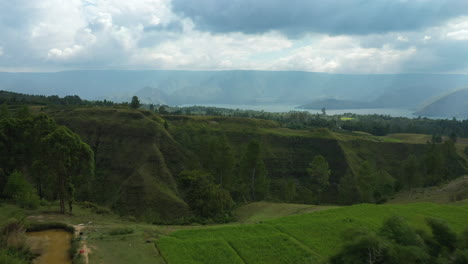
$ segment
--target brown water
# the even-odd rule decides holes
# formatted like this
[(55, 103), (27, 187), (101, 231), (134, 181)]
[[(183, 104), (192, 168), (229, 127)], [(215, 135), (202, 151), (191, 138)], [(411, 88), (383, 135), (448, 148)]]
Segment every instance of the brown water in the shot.
[(36, 232), (30, 232), (26, 233), (28, 237), (28, 241), (30, 245), (33, 252), (42, 254), (32, 262), (35, 264), (72, 264), (69, 254), (69, 249), (71, 248), (71, 244), (72, 234), (63, 230), (57, 229), (48, 230)]

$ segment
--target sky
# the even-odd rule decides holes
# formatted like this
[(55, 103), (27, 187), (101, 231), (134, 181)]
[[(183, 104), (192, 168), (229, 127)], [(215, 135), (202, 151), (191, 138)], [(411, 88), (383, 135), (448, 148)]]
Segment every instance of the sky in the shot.
[(468, 0), (219, 0), (0, 0), (0, 71), (56, 71), (80, 69), (89, 70), (119, 69), (128, 70), (243, 70), (299, 71), (360, 74), (393, 73), (451, 73), (468, 74)]

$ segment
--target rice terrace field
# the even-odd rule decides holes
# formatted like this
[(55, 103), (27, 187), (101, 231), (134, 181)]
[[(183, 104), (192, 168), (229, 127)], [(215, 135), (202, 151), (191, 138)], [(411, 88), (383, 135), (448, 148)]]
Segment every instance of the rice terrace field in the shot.
[(341, 235), (346, 229), (364, 227), (374, 230), (378, 229), (385, 218), (395, 215), (403, 216), (415, 228), (427, 230), (424, 219), (431, 217), (443, 220), (456, 232), (460, 232), (467, 226), (466, 221), (468, 217), (468, 206), (441, 205), (429, 203), (420, 203), (416, 204), (396, 205), (381, 205), (363, 204), (284, 217), (251, 224), (239, 224), (177, 231), (156, 241), (156, 245), (166, 262), (171, 263), (320, 263), (339, 251), (340, 247), (344, 242)]

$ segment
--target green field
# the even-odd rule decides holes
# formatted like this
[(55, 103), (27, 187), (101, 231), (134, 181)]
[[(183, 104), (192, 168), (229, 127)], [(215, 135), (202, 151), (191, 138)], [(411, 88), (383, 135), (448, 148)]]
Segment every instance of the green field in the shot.
[(343, 242), (341, 236), (342, 232), (350, 228), (366, 227), (374, 230), (378, 229), (385, 218), (394, 215), (404, 216), (414, 228), (427, 229), (425, 222), (426, 217), (434, 217), (444, 220), (455, 232), (460, 232), (468, 227), (468, 206), (441, 205), (426, 203), (418, 204), (396, 205), (378, 205), (364, 204), (321, 211), (269, 220), (256, 224), (244, 224), (177, 231), (168, 236), (161, 237), (156, 244), (167, 263), (238, 263), (240, 259), (246, 263), (317, 263), (338, 252)]
[[(75, 216), (63, 215), (52, 212), (56, 207), (43, 207), (36, 211), (28, 211), (9, 204), (0, 205), (0, 224), (4, 224), (9, 218), (20, 218), (27, 216), (27, 222), (61, 222), (73, 225), (84, 224), (87, 245), (91, 250), (89, 263), (176, 263), (319, 263), (338, 252), (344, 242), (341, 235), (346, 229), (363, 227), (375, 230), (381, 226), (383, 219), (393, 215), (404, 216), (413, 227), (428, 230), (424, 219), (431, 217), (442, 219), (455, 231), (459, 233), (468, 227), (468, 204), (456, 205), (425, 203), (395, 204), (380, 205), (364, 204), (345, 207), (339, 207), (260, 202), (243, 206), (235, 210), (237, 222), (228, 224), (207, 226), (191, 225), (187, 226), (161, 225), (153, 225), (129, 221), (114, 215), (96, 214), (89, 210), (76, 206)], [(120, 228), (133, 229), (132, 233), (121, 235), (112, 235), (112, 231)]]

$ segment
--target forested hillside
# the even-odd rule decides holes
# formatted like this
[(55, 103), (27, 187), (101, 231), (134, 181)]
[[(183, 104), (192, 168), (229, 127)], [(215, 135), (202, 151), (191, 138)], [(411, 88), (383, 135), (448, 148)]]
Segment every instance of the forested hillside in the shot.
[[(47, 189), (51, 194), (45, 194), (37, 175), (39, 171), (45, 175), (50, 175), (52, 168), (38, 158), (43, 151), (54, 151), (53, 144), (49, 149), (44, 138), (51, 138), (54, 133), (55, 122), (74, 132), (73, 137), (89, 150), (91, 157), (71, 153), (63, 168), (79, 168), (83, 162), (91, 162), (88, 172), (78, 169), (75, 174), (67, 176), (75, 189), (64, 196), (65, 200), (89, 201), (110, 207), (115, 212), (150, 222), (163, 223), (177, 222), (182, 223), (191, 222), (194, 218), (228, 222), (231, 209), (236, 205), (260, 200), (305, 203), (327, 203), (350, 204), (363, 202), (382, 203), (398, 191), (414, 187), (435, 185), (462, 175), (466, 169), (465, 160), (458, 155), (454, 143), (456, 139), (418, 144), (411, 144), (395, 139), (347, 131), (342, 129), (307, 126), (301, 129), (286, 128), (289, 118), (280, 122), (269, 120), (223, 116), (169, 115), (146, 110), (133, 110), (124, 105), (109, 107), (88, 106), (66, 107), (48, 106), (40, 109), (24, 105), (16, 109), (3, 104), (0, 125), (2, 144), (2, 190), (12, 174), (17, 171), (25, 176), (39, 192), (40, 198), (54, 199), (61, 193), (52, 188)], [(39, 130), (33, 128), (43, 126), (41, 120), (46, 120), (51, 128)], [(26, 135), (36, 135), (36, 142), (41, 142), (42, 150)]]

